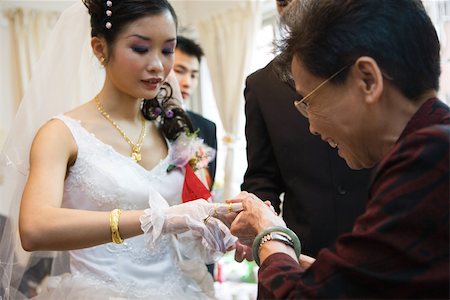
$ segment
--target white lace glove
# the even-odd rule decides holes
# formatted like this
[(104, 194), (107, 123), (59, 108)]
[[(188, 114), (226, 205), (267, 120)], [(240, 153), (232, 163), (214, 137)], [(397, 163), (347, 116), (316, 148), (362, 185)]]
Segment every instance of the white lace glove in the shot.
[(147, 236), (147, 245), (152, 248), (161, 234), (176, 234), (180, 245), (180, 250), (183, 255), (191, 259), (200, 259), (207, 263), (210, 263), (216, 260), (226, 252), (228, 248), (234, 245), (237, 240), (230, 232), (227, 226), (211, 216), (216, 215), (222, 212), (226, 212), (230, 209), (240, 209), (235, 205), (232, 207), (228, 205), (220, 205), (209, 203), (205, 200), (201, 199), (169, 207), (167, 203), (157, 191), (151, 191), (149, 200), (150, 208), (146, 210), (144, 215), (140, 217), (141, 227), (144, 232)]
[(202, 199), (170, 207), (166, 211), (165, 220), (162, 231), (164, 233), (176, 233), (180, 246), (180, 252), (186, 257), (190, 259), (199, 259), (207, 263), (212, 263), (218, 260), (228, 249), (234, 245), (237, 240), (231, 233), (228, 227), (218, 220), (211, 217), (214, 213), (214, 205)]
[(197, 200), (191, 201), (181, 204), (172, 206), (164, 210), (165, 216), (162, 232), (164, 234), (170, 233), (177, 234), (185, 232), (189, 230), (199, 233), (204, 233), (206, 229), (206, 225), (204, 220), (209, 214), (209, 212), (212, 207), (212, 205), (205, 200), (201, 199)]

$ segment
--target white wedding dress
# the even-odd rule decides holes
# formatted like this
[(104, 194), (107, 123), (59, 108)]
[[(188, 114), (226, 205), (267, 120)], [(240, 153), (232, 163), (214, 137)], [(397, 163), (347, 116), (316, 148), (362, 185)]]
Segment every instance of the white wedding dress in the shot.
[[(173, 235), (161, 235), (151, 249), (145, 245), (145, 235), (127, 239), (120, 245), (110, 243), (84, 249), (69, 251), (70, 259), (70, 274), (50, 277), (37, 299), (207, 299), (213, 297), (213, 281), (202, 261), (183, 261), (179, 252), (179, 243)], [(169, 164), (169, 155), (151, 170), (147, 170), (128, 157), (121, 155), (110, 146), (102, 142), (84, 128), (80, 122), (63, 115), (55, 117), (64, 122), (71, 132), (78, 147), (78, 153), (76, 161), (70, 169), (64, 185), (63, 207), (97, 211), (110, 211), (116, 208), (127, 210), (141, 210), (149, 208), (149, 199), (150, 191), (156, 191), (167, 201), (169, 206), (181, 203), (181, 193), (184, 175), (182, 171), (175, 170), (167, 174), (166, 170)], [(169, 154), (171, 148), (169, 143)]]

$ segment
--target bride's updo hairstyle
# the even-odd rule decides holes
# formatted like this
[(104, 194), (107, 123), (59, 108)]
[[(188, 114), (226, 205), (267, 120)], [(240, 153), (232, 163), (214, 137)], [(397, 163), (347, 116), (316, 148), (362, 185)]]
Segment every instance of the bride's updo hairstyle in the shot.
[[(109, 53), (113, 53), (114, 45), (117, 37), (124, 28), (130, 23), (143, 17), (159, 15), (166, 12), (170, 13), (177, 27), (177, 17), (173, 8), (167, 0), (83, 0), (84, 5), (87, 7), (90, 15), (91, 33), (91, 37), (101, 37), (105, 39), (108, 45)], [(145, 119), (152, 120), (157, 120), (161, 125), (161, 129), (167, 139), (173, 141), (179, 136), (181, 132), (193, 132), (192, 124), (185, 112), (181, 107), (179, 99), (175, 99), (172, 94), (172, 88), (169, 83), (164, 83), (158, 95), (153, 99), (144, 99), (141, 110)]]

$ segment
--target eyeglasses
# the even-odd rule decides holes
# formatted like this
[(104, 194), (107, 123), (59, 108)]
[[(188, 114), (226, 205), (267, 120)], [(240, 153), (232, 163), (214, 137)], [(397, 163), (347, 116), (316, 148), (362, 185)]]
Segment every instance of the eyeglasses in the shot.
[(294, 101), (294, 104), (297, 109), (301, 114), (307, 118), (308, 118), (308, 112), (309, 104), (306, 100), (323, 86), (330, 81), (344, 70), (350, 66), (351, 64), (345, 66), (332, 75), (327, 79), (321, 83), (309, 93), (301, 99), (299, 100)]
[(276, 0), (278, 4), (278, 5), (283, 6), (283, 7), (288, 5), (290, 1), (291, 0)]

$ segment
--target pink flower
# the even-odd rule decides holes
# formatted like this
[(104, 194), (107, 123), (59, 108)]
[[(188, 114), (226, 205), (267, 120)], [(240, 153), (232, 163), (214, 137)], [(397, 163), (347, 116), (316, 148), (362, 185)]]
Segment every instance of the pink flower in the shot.
[(208, 163), (214, 158), (215, 154), (215, 150), (203, 143), (203, 139), (199, 138), (196, 133), (190, 134), (182, 133), (173, 143), (171, 148), (170, 157), (170, 164), (167, 170), (168, 173), (175, 168), (180, 168), (184, 167), (188, 163), (192, 167), (194, 171), (207, 167)]

